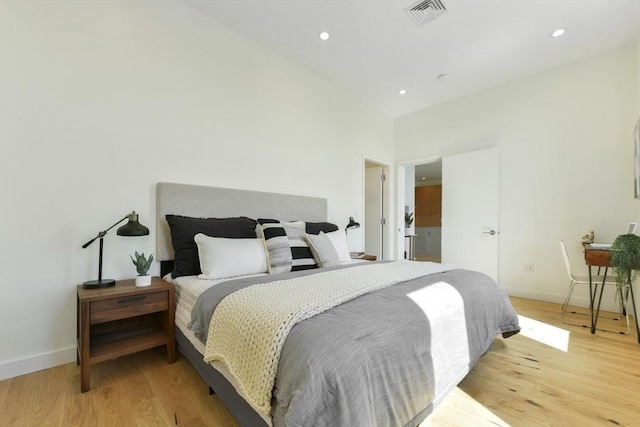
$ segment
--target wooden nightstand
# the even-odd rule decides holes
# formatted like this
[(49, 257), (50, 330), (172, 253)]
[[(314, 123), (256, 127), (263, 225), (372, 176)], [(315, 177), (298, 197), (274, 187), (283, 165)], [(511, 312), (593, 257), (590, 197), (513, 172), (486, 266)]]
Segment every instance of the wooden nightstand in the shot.
[(90, 390), (90, 368), (93, 364), (162, 345), (166, 345), (168, 363), (175, 362), (175, 334), (174, 330), (175, 300), (174, 285), (158, 277), (154, 277), (149, 287), (135, 287), (135, 279), (117, 281), (115, 286), (101, 289), (86, 289), (78, 284), (77, 291), (77, 362), (81, 368), (81, 392)]
[(357, 259), (371, 261), (376, 261), (378, 256), (374, 255), (369, 255), (362, 252), (350, 252), (351, 258), (352, 259)]

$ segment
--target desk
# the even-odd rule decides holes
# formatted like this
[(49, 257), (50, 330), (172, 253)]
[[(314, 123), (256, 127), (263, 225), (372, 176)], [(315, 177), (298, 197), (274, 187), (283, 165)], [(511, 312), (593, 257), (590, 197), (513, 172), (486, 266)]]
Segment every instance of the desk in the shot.
[[(588, 267), (589, 277), (590, 304), (591, 326), (591, 333), (595, 335), (596, 327), (604, 288), (609, 266), (611, 268), (610, 249), (595, 248), (590, 244), (584, 244), (585, 254), (585, 262)], [(636, 308), (632, 285), (629, 277), (626, 285), (628, 287), (631, 297), (633, 309), (633, 315), (635, 322), (638, 341), (640, 344), (640, 330), (638, 326), (638, 320), (636, 314)], [(604, 267), (603, 279), (602, 283), (593, 283), (592, 276), (592, 268), (594, 266), (599, 268)], [(600, 284), (600, 293), (598, 298), (597, 307), (595, 307), (595, 300), (597, 296), (598, 288)], [(623, 302), (623, 307), (626, 312), (628, 300)], [(624, 298), (621, 291), (620, 293), (621, 298)]]

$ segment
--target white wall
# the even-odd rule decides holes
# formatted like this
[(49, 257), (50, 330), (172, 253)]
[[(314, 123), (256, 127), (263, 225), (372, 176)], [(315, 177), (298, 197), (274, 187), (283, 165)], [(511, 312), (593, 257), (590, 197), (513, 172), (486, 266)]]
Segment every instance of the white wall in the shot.
[[(394, 123), (394, 138), (396, 161), (401, 163), (415, 158), (441, 156), (497, 146), (500, 152), (500, 225), (499, 282), (512, 295), (559, 302), (564, 298), (568, 284), (559, 250), (558, 239), (567, 241), (573, 266), (586, 272), (579, 239), (590, 230), (595, 230), (597, 242), (610, 242), (625, 230), (628, 222), (640, 219), (639, 200), (633, 199), (633, 128), (640, 115), (638, 84), (637, 46), (628, 46), (581, 62), (542, 73), (396, 119)], [(523, 263), (534, 263), (535, 273), (523, 273)], [(589, 296), (586, 292), (581, 295), (585, 304)], [(613, 298), (605, 297), (610, 304)]]
[[(134, 250), (155, 252), (155, 184), (161, 181), (197, 184), (327, 197), (329, 219), (343, 227), (348, 217), (362, 218), (362, 158), (367, 157), (393, 163), (392, 120), (363, 105), (313, 73), (233, 33), (179, 1), (104, 1), (76, 2), (52, 1), (0, 2), (0, 193), (0, 379), (75, 360), (75, 285), (97, 277), (97, 243), (83, 251), (81, 245), (133, 209), (140, 213), (140, 220), (152, 230), (147, 238), (120, 238), (112, 230), (105, 240), (104, 277), (120, 279), (136, 275), (128, 257)], [(159, 274), (157, 263), (151, 272)]]

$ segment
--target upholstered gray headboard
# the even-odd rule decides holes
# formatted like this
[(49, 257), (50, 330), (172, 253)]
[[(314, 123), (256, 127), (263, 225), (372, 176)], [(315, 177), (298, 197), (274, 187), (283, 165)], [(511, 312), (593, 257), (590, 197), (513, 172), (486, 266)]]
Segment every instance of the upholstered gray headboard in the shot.
[(171, 241), (171, 234), (165, 215), (170, 214), (204, 218), (209, 217), (215, 217), (219, 218), (243, 216), (254, 218), (272, 218), (286, 221), (301, 220), (318, 222), (327, 220), (327, 200), (323, 198), (301, 196), (223, 188), (171, 183), (158, 183), (156, 200), (157, 240), (156, 256), (159, 261), (174, 260), (174, 253)]

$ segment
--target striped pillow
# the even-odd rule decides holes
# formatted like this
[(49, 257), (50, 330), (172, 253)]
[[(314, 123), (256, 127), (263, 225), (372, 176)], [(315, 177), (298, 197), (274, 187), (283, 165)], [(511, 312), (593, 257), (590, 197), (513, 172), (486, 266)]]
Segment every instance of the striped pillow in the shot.
[(318, 267), (311, 251), (305, 238), (306, 232), (304, 221), (284, 222), (271, 219), (257, 219), (264, 237), (268, 255), (269, 271), (270, 274), (276, 274), (289, 271), (296, 271), (310, 269)]

